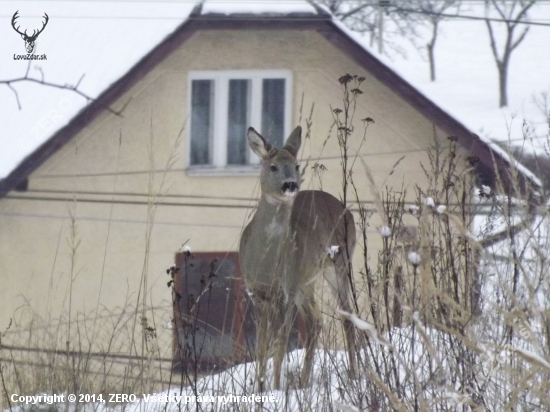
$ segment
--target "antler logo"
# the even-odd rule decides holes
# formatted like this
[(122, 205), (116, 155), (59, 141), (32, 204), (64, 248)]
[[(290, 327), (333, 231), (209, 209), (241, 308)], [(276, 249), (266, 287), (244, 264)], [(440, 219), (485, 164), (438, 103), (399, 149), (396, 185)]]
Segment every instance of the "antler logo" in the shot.
[(29, 36), (26, 29), (23, 33), (19, 29), (20, 26), (15, 27), (16, 21), (18, 17), (18, 11), (16, 11), (12, 18), (12, 26), (17, 33), (19, 33), (25, 42), (25, 46), (28, 53), (32, 53), (34, 49), (36, 40), (39, 34), (43, 31), (47, 24), (49, 20), (48, 14), (44, 13), (45, 20), (41, 29), (37, 31), (38, 30), (33, 30), (33, 34)]

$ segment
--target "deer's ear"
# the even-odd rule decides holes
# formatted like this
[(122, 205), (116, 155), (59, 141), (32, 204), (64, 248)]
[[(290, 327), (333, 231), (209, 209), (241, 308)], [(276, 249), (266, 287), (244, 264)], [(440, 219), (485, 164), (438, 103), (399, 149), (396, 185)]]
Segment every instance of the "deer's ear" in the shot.
[(287, 139), (283, 148), (284, 149), (291, 153), (294, 157), (296, 157), (301, 146), (301, 136), (302, 130), (300, 126), (297, 126)]
[(260, 157), (261, 159), (265, 159), (272, 148), (272, 145), (261, 136), (254, 128), (250, 127), (247, 134), (249, 144), (254, 153)]

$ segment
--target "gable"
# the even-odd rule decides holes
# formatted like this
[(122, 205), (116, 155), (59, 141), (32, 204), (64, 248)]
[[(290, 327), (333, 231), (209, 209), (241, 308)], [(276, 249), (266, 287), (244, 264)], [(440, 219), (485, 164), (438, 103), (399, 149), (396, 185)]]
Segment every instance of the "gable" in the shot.
[[(469, 153), (474, 153), (480, 160), (474, 167), (483, 184), (491, 184), (498, 173), (503, 173), (505, 178), (509, 163), (498, 153), (494, 153), (486, 144), (379, 61), (348, 36), (343, 29), (326, 14), (304, 16), (303, 14), (291, 15), (281, 18), (270, 16), (255, 16), (247, 15), (227, 16), (214, 14), (202, 15), (197, 11), (160, 45), (149, 53), (124, 76), (78, 115), (64, 128), (57, 133), (27, 158), (5, 179), (0, 182), (0, 196), (5, 196), (9, 191), (19, 187), (24, 187), (29, 174), (74, 137), (84, 127), (88, 125), (108, 108), (120, 110), (125, 107), (120, 98), (163, 61), (173, 54), (186, 49), (183, 45), (193, 38), (199, 32), (205, 34), (201, 41), (214, 41), (238, 38), (238, 32), (248, 31), (254, 33), (254, 37), (258, 42), (271, 37), (270, 33), (278, 31), (281, 41), (273, 46), (276, 50), (281, 47), (304, 46), (303, 42), (295, 41), (298, 36), (291, 33), (317, 32), (334, 46), (329, 53), (339, 53), (356, 62), (361, 68), (418, 111), (445, 134), (458, 136), (460, 145)], [(260, 46), (261, 52), (248, 62), (243, 57), (237, 63), (239, 67), (274, 67), (268, 57), (277, 56), (278, 65), (286, 64), (284, 53), (265, 53), (265, 48)], [(226, 67), (235, 67), (235, 62), (228, 56), (224, 56), (224, 51), (233, 55), (245, 56), (244, 43), (235, 40), (231, 47), (218, 49), (217, 63), (211, 69), (222, 69)], [(205, 48), (199, 47), (194, 54), (188, 56), (191, 71), (194, 67), (204, 70)], [(309, 63), (315, 64), (321, 67), (332, 60), (327, 54), (326, 59), (310, 59)], [(520, 179), (524, 186), (531, 177), (521, 175)], [(529, 182), (536, 185), (535, 181)]]
[[(165, 269), (174, 264), (174, 252), (184, 250), (182, 245), (191, 245), (193, 252), (211, 253), (221, 259), (237, 249), (239, 238), (259, 195), (257, 169), (238, 170), (220, 167), (192, 168), (189, 161), (190, 129), (190, 92), (192, 71), (226, 73), (225, 80), (234, 79), (237, 72), (247, 78), (262, 71), (288, 71), (292, 92), (289, 110), (291, 127), (312, 121), (311, 136), (304, 139), (301, 165), (307, 172), (303, 188), (320, 188), (335, 194), (341, 191), (340, 150), (334, 133), (332, 109), (341, 105), (342, 89), (339, 79), (345, 72), (366, 77), (356, 111), (356, 128), (362, 128), (360, 118), (371, 117), (376, 121), (369, 128), (364, 145), (361, 141), (362, 130), (358, 130), (352, 149), (360, 147), (377, 183), (382, 186), (394, 165), (405, 155), (390, 183), (412, 187), (425, 179), (418, 162), (426, 161), (425, 149), (432, 143), (433, 123), (443, 142), (446, 134), (456, 134), (466, 147), (473, 137), (466, 130), (356, 44), (326, 16), (295, 16), (282, 19), (271, 16), (207, 16), (195, 15), (78, 116), (16, 169), (2, 188), (1, 212), (3, 219), (2, 261), (9, 275), (0, 302), (6, 315), (20, 305), (20, 295), (39, 306), (42, 291), (47, 290), (51, 275), (59, 276), (60, 292), (75, 287), (75, 301), (82, 307), (92, 307), (101, 303), (109, 307), (123, 307), (128, 296), (140, 296), (143, 279), (147, 279), (147, 298), (154, 306), (170, 308), (170, 291), (166, 286)], [(358, 179), (360, 200), (372, 200), (367, 180), (363, 174)], [(9, 192), (16, 182), (26, 182), (26, 192)], [(326, 171), (320, 179), (312, 169), (316, 163), (325, 166)], [(173, 334), (168, 330), (158, 330), (167, 343)], [(493, 173), (492, 159), (486, 155), (487, 174)], [(380, 219), (374, 215), (369, 224), (376, 229)], [(109, 112), (107, 107), (124, 112), (121, 117)], [(53, 313), (62, 311), (62, 302), (52, 308)], [(73, 266), (70, 257), (75, 256), (74, 244), (79, 244)], [(373, 257), (380, 248), (368, 246)], [(74, 271), (79, 274), (74, 281), (68, 281)], [(369, 242), (381, 242), (377, 233)], [(19, 269), (22, 261), (27, 263), (22, 274)], [(162, 311), (162, 322), (171, 319)]]

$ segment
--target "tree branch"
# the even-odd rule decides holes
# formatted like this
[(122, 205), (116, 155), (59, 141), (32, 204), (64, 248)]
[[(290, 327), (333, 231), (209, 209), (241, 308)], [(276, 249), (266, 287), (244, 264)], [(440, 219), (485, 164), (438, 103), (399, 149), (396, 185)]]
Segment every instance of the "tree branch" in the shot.
[[(4, 84), (10, 88), (14, 93), (19, 111), (22, 107), (17, 90), (12, 85), (13, 83), (26, 82), (36, 83), (41, 85), (58, 89), (71, 91), (86, 99), (87, 103), (95, 101), (96, 99), (78, 89), (81, 82), (84, 77), (84, 73), (80, 78), (76, 85), (72, 86), (67, 84), (60, 84), (44, 81), (44, 72), (40, 69), (42, 79), (37, 79), (29, 76), (29, 72), (30, 64), (24, 76), (19, 78), (4, 80), (0, 80), (0, 85)], [(117, 116), (122, 117), (122, 113), (130, 101), (128, 101), (119, 112), (107, 106), (103, 108)]]
[(80, 84), (85, 75), (86, 74), (82, 74), (81, 78), (79, 79), (77, 83), (74, 87), (76, 88), (74, 89), (78, 88), (78, 87)]
[(356, 13), (367, 7), (372, 6), (372, 5), (368, 3), (365, 3), (361, 4), (355, 8), (345, 13), (340, 13), (335, 16), (339, 17), (342, 21)]
[[(525, 17), (528, 10), (535, 4), (536, 0), (533, 0), (527, 4), (520, 12), (516, 17), (515, 19), (518, 23), (519, 22)], [(517, 24), (516, 22), (515, 24)]]
[(510, 48), (511, 52), (513, 50), (522, 42), (529, 30), (529, 27), (527, 27), (523, 32), (518, 39), (511, 44)]
[(497, 61), (497, 65), (500, 61), (500, 57), (498, 56), (498, 52), (494, 35), (491, 24), (489, 20), (485, 20), (488, 30), (490, 38), (490, 42), (491, 48), (492, 51), (496, 61)]
[(500, 16), (503, 20), (508, 20), (508, 16), (504, 13), (504, 10), (501, 10), (496, 0), (491, 0), (491, 3)]
[(18, 94), (15, 88), (14, 89), (9, 82), (5, 84), (14, 92), (17, 104), (19, 110), (21, 110), (21, 106)]

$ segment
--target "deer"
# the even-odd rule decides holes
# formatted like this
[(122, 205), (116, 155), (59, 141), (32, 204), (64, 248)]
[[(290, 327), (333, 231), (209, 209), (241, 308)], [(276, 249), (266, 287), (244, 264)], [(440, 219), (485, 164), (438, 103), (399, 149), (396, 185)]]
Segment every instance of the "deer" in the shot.
[[(248, 129), (247, 137), (250, 148), (261, 160), (260, 184), (261, 194), (254, 216), (242, 232), (239, 249), (239, 261), (245, 285), (252, 300), (256, 315), (256, 383), (261, 393), (264, 389), (264, 383), (269, 346), (274, 348), (273, 367), (273, 390), (281, 388), (281, 369), (297, 313), (301, 315), (305, 325), (306, 336), (304, 340), (305, 355), (298, 383), (300, 387), (308, 386), (315, 351), (321, 329), (321, 317), (315, 297), (315, 281), (321, 277), (325, 278), (341, 310), (350, 313), (350, 279), (352, 275), (351, 261), (356, 241), (355, 225), (352, 213), (335, 197), (327, 192), (316, 190), (299, 191), (301, 176), (297, 155), (301, 145), (302, 128), (298, 126), (289, 136), (281, 149), (277, 149), (252, 127)], [(342, 317), (351, 378), (357, 377), (357, 359), (354, 327), (349, 318)], [(269, 345), (268, 336), (275, 336), (274, 345)]]
[(32, 53), (34, 49), (36, 40), (39, 34), (43, 31), (47, 24), (49, 20), (48, 14), (44, 13), (45, 20), (41, 29), (39, 30), (33, 30), (33, 35), (27, 35), (27, 29), (25, 32), (21, 32), (19, 29), (20, 26), (15, 27), (16, 21), (18, 17), (18, 10), (13, 15), (11, 24), (14, 30), (19, 33), (25, 42), (25, 45), (27, 53)]

